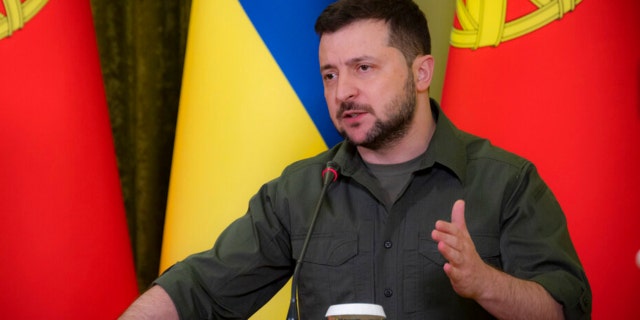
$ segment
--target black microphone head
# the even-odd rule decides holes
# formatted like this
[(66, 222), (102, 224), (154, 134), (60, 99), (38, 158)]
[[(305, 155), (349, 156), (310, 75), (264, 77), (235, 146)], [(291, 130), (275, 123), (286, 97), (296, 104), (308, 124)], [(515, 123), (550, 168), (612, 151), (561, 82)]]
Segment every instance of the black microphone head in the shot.
[(324, 179), (324, 183), (326, 184), (327, 183), (336, 181), (338, 177), (339, 167), (339, 166), (336, 162), (332, 161), (328, 161), (326, 165), (324, 170), (322, 172), (322, 176)]
[(335, 161), (331, 160), (332, 161), (328, 161), (326, 165), (327, 168), (331, 168), (336, 171), (336, 174), (339, 171), (340, 167)]

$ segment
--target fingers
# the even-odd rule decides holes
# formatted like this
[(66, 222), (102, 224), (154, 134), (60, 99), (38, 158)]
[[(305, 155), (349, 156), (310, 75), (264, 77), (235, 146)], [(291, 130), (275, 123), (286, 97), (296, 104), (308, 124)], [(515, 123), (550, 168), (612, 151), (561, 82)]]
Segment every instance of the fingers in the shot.
[(454, 225), (462, 230), (466, 230), (466, 223), (464, 214), (465, 212), (465, 201), (463, 200), (457, 200), (454, 204), (452, 210), (451, 221)]
[(437, 242), (438, 250), (447, 262), (443, 265), (443, 270), (448, 277), (455, 291), (463, 297), (472, 297), (477, 296), (478, 292), (487, 285), (482, 281), (486, 270), (485, 265), (476, 251), (475, 246), (466, 225), (465, 214), (465, 202), (462, 200), (457, 200), (454, 204), (451, 210), (451, 222), (444, 221), (440, 220), (436, 222), (435, 228), (432, 232), (432, 239)]
[[(437, 244), (438, 250), (442, 255), (446, 261), (453, 265), (459, 265), (463, 260), (463, 251), (456, 247), (448, 243), (442, 241)], [(457, 241), (455, 245), (458, 245)]]
[(437, 221), (435, 227), (431, 235), (433, 240), (438, 242), (438, 249), (445, 259), (454, 265), (460, 264), (464, 259), (465, 250), (468, 246), (465, 242), (469, 237), (464, 216), (465, 206), (465, 202), (462, 200), (458, 200), (453, 205), (450, 223), (445, 221)]
[(462, 200), (457, 200), (453, 205), (451, 217), (451, 223), (440, 220), (435, 223), (435, 228), (432, 232), (432, 239), (439, 242), (444, 242), (453, 247), (457, 247), (455, 244), (458, 237), (467, 232), (466, 224), (464, 215), (465, 207), (465, 202)]

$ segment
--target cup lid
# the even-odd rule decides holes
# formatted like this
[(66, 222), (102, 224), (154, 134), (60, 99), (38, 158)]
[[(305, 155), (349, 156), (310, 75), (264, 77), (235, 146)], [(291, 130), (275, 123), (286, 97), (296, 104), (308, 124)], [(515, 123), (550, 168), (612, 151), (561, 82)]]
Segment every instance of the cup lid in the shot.
[(362, 303), (350, 303), (348, 304), (343, 304), (331, 305), (327, 311), (325, 317), (340, 315), (364, 315), (386, 317), (382, 306), (374, 304)]

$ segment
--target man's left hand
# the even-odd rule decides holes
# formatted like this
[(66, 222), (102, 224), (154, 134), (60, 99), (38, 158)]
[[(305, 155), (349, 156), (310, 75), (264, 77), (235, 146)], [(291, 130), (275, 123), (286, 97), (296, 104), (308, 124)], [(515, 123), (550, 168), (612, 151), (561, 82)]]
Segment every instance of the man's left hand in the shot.
[(483, 288), (486, 288), (485, 283), (490, 280), (492, 273), (491, 267), (482, 260), (476, 250), (466, 225), (464, 213), (465, 209), (465, 202), (462, 200), (457, 200), (453, 206), (451, 218), (451, 222), (448, 222), (440, 220), (436, 222), (435, 228), (432, 232), (432, 239), (438, 242), (438, 250), (448, 262), (444, 266), (444, 270), (448, 277), (454, 289), (460, 296), (468, 298), (476, 299), (480, 298)]

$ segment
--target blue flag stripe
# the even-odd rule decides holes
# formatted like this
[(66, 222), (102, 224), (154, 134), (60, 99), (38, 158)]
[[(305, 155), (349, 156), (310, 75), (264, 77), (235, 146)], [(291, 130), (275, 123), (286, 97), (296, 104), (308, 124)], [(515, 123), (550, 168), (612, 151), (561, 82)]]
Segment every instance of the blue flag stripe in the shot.
[(297, 1), (273, 0), (269, 1), (241, 0), (240, 3), (264, 42), (292, 86), (327, 145), (331, 147), (342, 140), (331, 121), (326, 106), (321, 78), (319, 71), (318, 54), (318, 47), (319, 39), (314, 30), (314, 25), (317, 17), (327, 5), (333, 1), (326, 0), (318, 1)]

